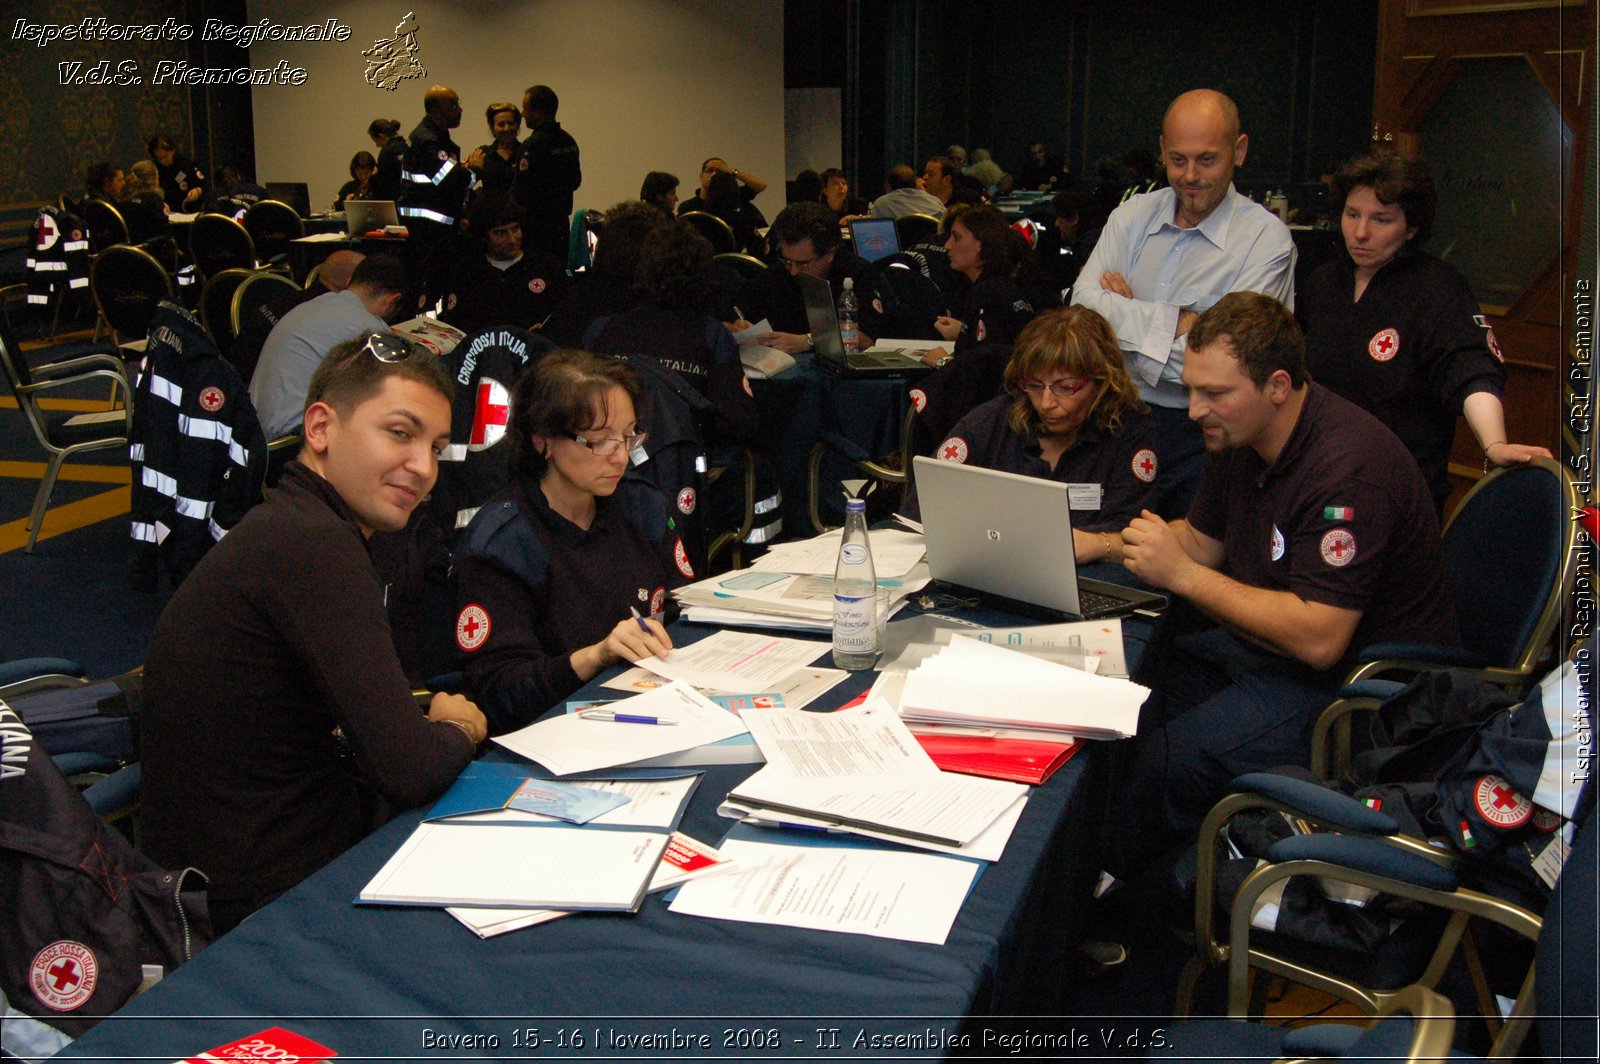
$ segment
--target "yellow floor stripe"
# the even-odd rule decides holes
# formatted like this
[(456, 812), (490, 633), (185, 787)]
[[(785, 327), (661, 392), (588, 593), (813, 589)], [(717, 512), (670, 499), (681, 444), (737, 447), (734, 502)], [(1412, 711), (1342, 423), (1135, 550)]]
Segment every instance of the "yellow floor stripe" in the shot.
[[(48, 410), (80, 413), (89, 412), (102, 412), (112, 409), (121, 409), (121, 403), (112, 404), (109, 400), (40, 398), (38, 401), (41, 408)], [(18, 400), (13, 396), (0, 396), (0, 409), (19, 410)]]
[[(131, 483), (131, 470), (125, 466), (108, 465), (104, 466), (76, 464), (64, 464), (58, 474), (58, 481), (70, 481), (127, 485)], [(13, 477), (39, 480), (43, 478), (47, 463), (0, 460), (0, 477)]]
[[(128, 513), (130, 506), (131, 488), (121, 487), (82, 500), (55, 507), (47, 511), (39, 539), (43, 540)], [(26, 547), (27, 539), (27, 517), (0, 525), (0, 554)]]

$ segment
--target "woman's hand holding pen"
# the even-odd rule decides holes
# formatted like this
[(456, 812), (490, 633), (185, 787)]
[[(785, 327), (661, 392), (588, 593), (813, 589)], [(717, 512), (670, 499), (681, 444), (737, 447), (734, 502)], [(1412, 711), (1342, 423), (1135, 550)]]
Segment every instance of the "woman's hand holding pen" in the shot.
[(672, 650), (672, 642), (665, 628), (655, 618), (644, 618), (634, 611), (631, 616), (619, 622), (605, 638), (597, 643), (574, 652), (570, 659), (576, 673), (586, 681), (604, 669), (621, 662), (636, 662), (643, 658), (655, 656), (664, 657)]

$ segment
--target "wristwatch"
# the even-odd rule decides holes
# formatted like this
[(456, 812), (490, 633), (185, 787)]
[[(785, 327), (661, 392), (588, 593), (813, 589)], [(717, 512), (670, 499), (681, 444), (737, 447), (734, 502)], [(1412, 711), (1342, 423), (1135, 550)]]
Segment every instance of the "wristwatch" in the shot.
[(954, 358), (953, 354), (949, 354), (947, 353), (932, 365), (936, 368), (941, 368), (951, 362)]

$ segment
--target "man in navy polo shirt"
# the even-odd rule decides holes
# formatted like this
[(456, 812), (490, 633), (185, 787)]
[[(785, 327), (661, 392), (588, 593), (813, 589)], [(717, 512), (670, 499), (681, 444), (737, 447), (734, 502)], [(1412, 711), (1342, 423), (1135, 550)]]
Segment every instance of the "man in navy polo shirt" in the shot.
[(1456, 644), (1460, 637), (1445, 588), (1438, 525), (1427, 485), (1405, 445), (1370, 414), (1307, 379), (1302, 337), (1287, 308), (1268, 296), (1243, 291), (1222, 297), (1190, 330), (1182, 377), (1208, 453), (1199, 492), (1185, 520), (1167, 522), (1147, 510), (1122, 532), (1126, 565), (1138, 578), (1181, 597), (1216, 624), (1172, 637), (1152, 652), (1153, 685), (1164, 698), (1167, 724), (1142, 728), (1123, 782), (1124, 794), (1142, 796), (1119, 807), (1107, 868), (1120, 875), (1191, 833), (1237, 773), (1308, 761), (1310, 731), (1362, 647), (1381, 642)]

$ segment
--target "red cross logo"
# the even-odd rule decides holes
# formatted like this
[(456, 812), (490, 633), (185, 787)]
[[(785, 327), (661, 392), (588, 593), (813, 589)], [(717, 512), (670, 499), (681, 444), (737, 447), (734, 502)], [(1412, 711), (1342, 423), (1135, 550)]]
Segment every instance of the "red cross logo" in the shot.
[(505, 435), (509, 414), (509, 393), (505, 386), (491, 378), (485, 377), (480, 379), (477, 391), (473, 425), (468, 447), (472, 451), (481, 451), (494, 446)]
[(481, 646), (487, 640), (491, 627), (489, 616), (484, 608), (476, 604), (469, 604), (460, 611), (456, 626), (456, 637), (459, 647), (464, 651), (470, 652)]
[(1474, 802), (1478, 813), (1482, 819), (1491, 825), (1502, 828), (1512, 828), (1519, 827), (1528, 821), (1533, 813), (1533, 803), (1502, 777), (1491, 775), (1481, 776), (1474, 790)]
[(1340, 528), (1331, 530), (1325, 534), (1320, 543), (1320, 552), (1325, 562), (1331, 566), (1342, 567), (1355, 558), (1357, 551), (1356, 542), (1353, 535), (1346, 529)]
[(59, 961), (48, 969), (48, 974), (56, 991), (65, 991), (70, 989), (82, 981), (81, 970), (76, 962), (68, 958)]
[(963, 463), (967, 461), (969, 450), (967, 442), (959, 437), (951, 437), (940, 447), (938, 457), (942, 460)]
[(219, 388), (211, 386), (202, 390), (199, 396), (198, 401), (203, 410), (210, 412), (215, 412), (225, 404), (225, 393)]
[(1368, 347), (1369, 353), (1374, 360), (1381, 362), (1386, 362), (1394, 358), (1398, 353), (1400, 346), (1400, 339), (1396, 330), (1392, 328), (1385, 328), (1373, 336), (1369, 342)]
[(927, 402), (927, 397), (924, 391), (919, 388), (914, 388), (909, 391), (909, 397), (912, 404), (919, 413), (923, 411)]
[(53, 217), (47, 214), (41, 214), (38, 219), (36, 235), (36, 247), (40, 250), (46, 250), (54, 246), (59, 238), (59, 230)]
[(1136, 452), (1132, 459), (1132, 471), (1139, 480), (1145, 483), (1150, 483), (1154, 481), (1157, 469), (1157, 462), (1155, 453), (1150, 448), (1143, 448)]

